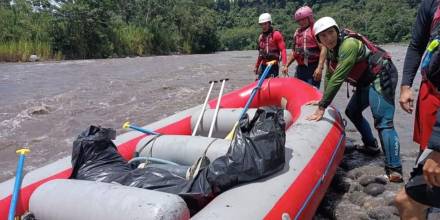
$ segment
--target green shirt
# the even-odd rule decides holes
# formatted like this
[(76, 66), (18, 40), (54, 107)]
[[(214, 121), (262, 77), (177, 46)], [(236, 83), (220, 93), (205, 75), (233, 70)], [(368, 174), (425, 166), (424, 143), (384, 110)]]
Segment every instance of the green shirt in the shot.
[(324, 94), (319, 104), (319, 106), (326, 108), (332, 101), (336, 95), (341, 86), (346, 79), (349, 73), (354, 66), (359, 60), (364, 59), (370, 54), (369, 50), (364, 45), (361, 41), (351, 37), (346, 37), (340, 45), (337, 52), (329, 49), (327, 53), (327, 60), (337, 60), (337, 65), (334, 71), (328, 68), (325, 78), (324, 90)]

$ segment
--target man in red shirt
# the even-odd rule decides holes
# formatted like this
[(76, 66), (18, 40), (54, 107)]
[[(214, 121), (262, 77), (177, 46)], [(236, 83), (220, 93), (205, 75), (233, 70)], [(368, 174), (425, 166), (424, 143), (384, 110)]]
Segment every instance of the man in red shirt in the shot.
[(259, 16), (259, 24), (261, 25), (262, 31), (258, 39), (258, 43), (259, 55), (257, 61), (255, 65), (254, 73), (260, 78), (263, 72), (266, 67), (266, 63), (273, 60), (279, 61), (272, 66), (268, 75), (270, 77), (277, 77), (279, 74), (279, 67), (278, 62), (282, 59), (283, 66), (286, 66), (286, 52), (285, 43), (282, 35), (279, 31), (274, 29), (271, 24), (272, 22), (271, 15), (268, 13), (264, 13)]

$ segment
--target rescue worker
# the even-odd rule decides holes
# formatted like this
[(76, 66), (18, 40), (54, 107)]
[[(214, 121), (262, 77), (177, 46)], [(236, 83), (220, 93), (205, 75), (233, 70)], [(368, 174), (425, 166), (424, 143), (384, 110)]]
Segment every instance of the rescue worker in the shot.
[(288, 74), (288, 67), (296, 60), (298, 64), (296, 70), (295, 77), (302, 80), (319, 89), (321, 81), (324, 65), (326, 53), (326, 49), (316, 41), (313, 30), (314, 19), (312, 9), (308, 6), (303, 6), (294, 13), (293, 19), (299, 24), (299, 28), (297, 28), (293, 36), (293, 43), (292, 52), (288, 58), (287, 65), (282, 69), (283, 74)]
[(334, 19), (330, 17), (323, 17), (314, 23), (314, 32), (317, 40), (327, 48), (328, 71), (325, 77), (325, 85), (323, 97), (320, 101), (314, 101), (310, 103), (319, 106), (312, 115), (308, 116), (308, 120), (319, 120), (323, 117), (325, 110), (331, 103), (344, 81), (348, 82), (356, 88), (356, 90), (349, 102), (345, 112), (348, 117), (353, 123), (361, 135), (364, 145), (359, 147), (359, 150), (372, 156), (378, 155), (380, 151), (378, 144), (372, 133), (370, 126), (366, 119), (363, 117), (362, 113), (369, 105), (372, 112), (374, 120), (374, 124), (379, 134), (380, 142), (385, 155), (385, 169), (386, 177), (392, 182), (402, 182), (402, 170), (400, 158), (400, 148), (399, 139), (393, 124), (395, 107), (394, 102), (395, 92), (398, 76), (397, 70), (392, 62), (389, 54), (363, 36), (347, 29), (340, 29)]
[(416, 74), (423, 57), (423, 61), (421, 66), (422, 74), (422, 82), (420, 86), (414, 126), (414, 141), (421, 145), (419, 148), (420, 153), (409, 180), (405, 186), (396, 196), (395, 203), (399, 210), (401, 219), (426, 219), (427, 215), (427, 211), (429, 207), (435, 207), (440, 208), (440, 111), (438, 111), (440, 104), (440, 51), (439, 47), (440, 41), (440, 4), (438, 0), (423, 0), (420, 5), (417, 16), (415, 25), (413, 26), (412, 39), (408, 47), (404, 64), (403, 75), (401, 86), (400, 103), (402, 108), (408, 113), (412, 113), (413, 109), (413, 94), (411, 89)]
[(258, 77), (257, 78), (259, 79), (266, 67), (266, 63), (273, 60), (279, 61), (271, 67), (268, 77), (277, 77), (279, 74), (279, 62), (281, 57), (282, 62), (285, 67), (286, 63), (286, 52), (285, 43), (282, 35), (280, 31), (276, 30), (272, 27), (272, 19), (270, 13), (264, 13), (259, 16), (259, 23), (263, 32), (259, 35), (258, 42), (259, 55), (255, 65), (254, 72)]

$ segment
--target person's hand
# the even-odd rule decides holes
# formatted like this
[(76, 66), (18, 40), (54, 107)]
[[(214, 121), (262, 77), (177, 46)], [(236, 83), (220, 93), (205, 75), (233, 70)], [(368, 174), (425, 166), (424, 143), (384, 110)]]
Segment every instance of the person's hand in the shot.
[(320, 107), (318, 107), (315, 112), (311, 115), (309, 115), (306, 119), (310, 121), (318, 121), (322, 119), (325, 111), (326, 110)]
[(308, 102), (307, 101), (306, 105), (318, 105), (319, 104), (319, 100), (312, 100)]
[(411, 88), (408, 86), (402, 86), (400, 92), (400, 97), (399, 102), (403, 110), (410, 114), (413, 112), (414, 102), (413, 94)]
[(282, 72), (284, 76), (288, 76), (288, 69), (287, 65), (284, 65), (282, 69)]
[(424, 164), (423, 169), (423, 173), (425, 180), (428, 185), (432, 187), (433, 186), (440, 187), (440, 152), (434, 151), (432, 152), (431, 152)]
[(314, 80), (317, 81), (321, 81), (322, 75), (322, 67), (318, 66), (315, 70), (313, 76)]

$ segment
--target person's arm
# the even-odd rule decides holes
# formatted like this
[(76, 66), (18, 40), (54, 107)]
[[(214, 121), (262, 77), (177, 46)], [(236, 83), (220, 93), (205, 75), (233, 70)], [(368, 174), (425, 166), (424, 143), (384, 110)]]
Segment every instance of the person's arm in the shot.
[(324, 63), (326, 59), (327, 52), (327, 48), (324, 46), (318, 43), (320, 49), (320, 53), (318, 65), (314, 72), (313, 76), (315, 81), (321, 81), (323, 68), (324, 68)]
[(432, 13), (431, 11), (434, 6), (434, 0), (423, 0), (418, 10), (416, 21), (413, 27), (412, 34), (412, 38), (410, 43), (407, 49), (404, 65), (401, 86), (399, 102), (403, 110), (409, 113), (412, 113), (414, 105), (414, 99), (411, 87), (418, 69), (426, 47), (428, 43), (430, 36), (430, 28), (432, 20)]
[(274, 39), (277, 44), (277, 46), (281, 52), (281, 56), (283, 65), (287, 65), (287, 56), (285, 43), (282, 35), (279, 31), (275, 31), (273, 35)]
[(432, 17), (431, 8), (434, 7), (433, 4), (436, 0), (424, 0), (421, 4), (418, 11), (415, 24), (414, 24), (412, 32), (412, 38), (407, 50), (404, 64), (402, 81), (401, 85), (411, 87), (416, 74), (418, 69), (423, 55), (430, 38), (430, 29), (432, 21)]
[(293, 50), (292, 52), (289, 56), (287, 60), (287, 67), (289, 67), (295, 60), (295, 58), (294, 53), (295, 53)]
[(295, 57), (295, 50), (296, 44), (295, 40), (296, 38), (297, 32), (296, 30), (293, 36), (292, 49), (292, 51), (288, 58), (287, 63), (287, 67), (288, 67), (294, 62), (296, 58)]
[(288, 68), (295, 59), (294, 52), (293, 50), (292, 52), (287, 59), (287, 64), (283, 66), (282, 71), (283, 74), (287, 76), (288, 74)]
[(307, 117), (307, 120), (317, 121), (321, 120), (324, 114), (325, 110), (330, 104), (333, 100), (338, 91), (345, 80), (348, 74), (356, 63), (359, 51), (362, 44), (359, 40), (356, 40), (352, 38), (347, 38), (342, 44), (339, 49), (338, 54), (338, 63), (334, 72), (330, 74), (328, 72), (326, 75), (326, 80), (329, 80), (325, 84), (324, 94), (322, 98), (318, 103), (318, 107), (313, 114)]
[(436, 121), (433, 127), (433, 130), (429, 141), (428, 148), (434, 151), (430, 153), (430, 154), (425, 162), (423, 169), (424, 177), (426, 181), (429, 185), (434, 186), (440, 187), (440, 111), (438, 111), (436, 117)]
[(298, 28), (293, 35), (292, 46), (292, 52), (289, 58), (287, 65), (289, 67), (296, 59), (295, 52), (296, 54), (295, 50), (296, 46), (296, 37), (298, 32)]
[(262, 58), (259, 54), (254, 68), (254, 73), (257, 74), (258, 72), (259, 67), (262, 61)]
[(326, 90), (327, 86), (332, 74), (334, 73), (330, 71), (328, 67), (327, 70), (325, 74), (324, 87), (324, 91)]
[(336, 95), (341, 86), (345, 80), (348, 74), (356, 63), (359, 51), (362, 44), (361, 42), (352, 38), (347, 38), (340, 47), (338, 54), (338, 63), (335, 70), (333, 74), (329, 77), (325, 87), (324, 94), (319, 104), (320, 109), (324, 109), (328, 107), (331, 103)]
[(318, 44), (320, 48), (320, 54), (319, 59), (318, 68), (322, 70), (324, 68), (324, 64), (326, 60), (327, 50), (327, 48), (321, 44), (318, 43)]

